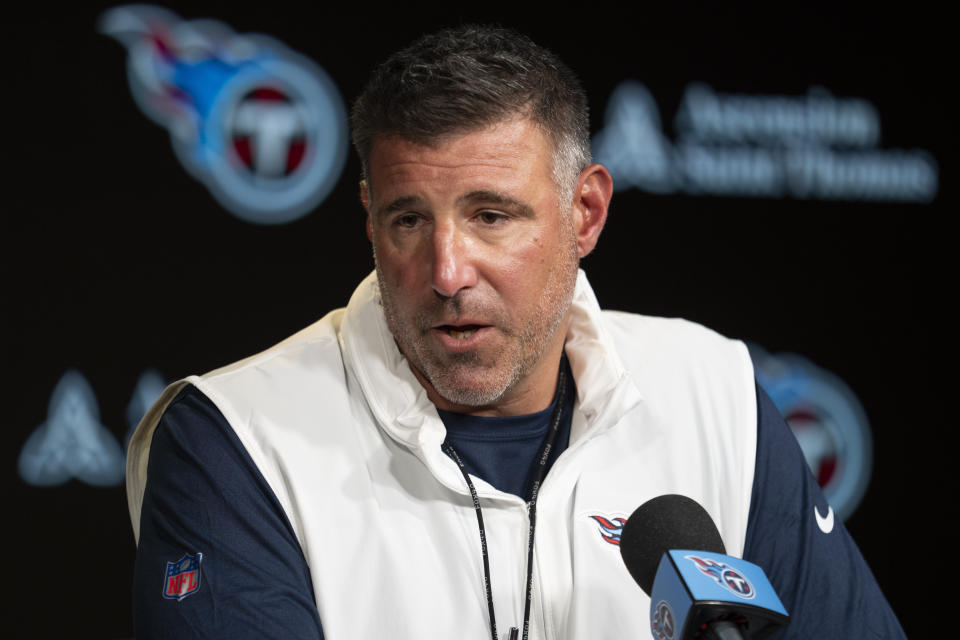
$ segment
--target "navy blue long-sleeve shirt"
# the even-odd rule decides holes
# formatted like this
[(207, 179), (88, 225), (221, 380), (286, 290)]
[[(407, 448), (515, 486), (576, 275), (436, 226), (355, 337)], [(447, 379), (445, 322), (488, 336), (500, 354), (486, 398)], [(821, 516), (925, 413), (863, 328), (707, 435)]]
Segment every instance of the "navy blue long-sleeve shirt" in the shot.
[[(190, 636), (216, 638), (274, 637), (321, 639), (323, 635), (307, 564), (281, 505), (220, 411), (197, 388), (187, 386), (169, 406), (153, 436), (142, 515), (134, 583), (134, 621), (138, 638), (183, 638), (186, 631)], [(838, 517), (829, 529), (829, 508), (789, 429), (766, 394), (757, 387), (758, 427), (756, 464), (743, 558), (763, 567), (792, 618), (789, 627), (774, 637), (782, 640), (816, 638), (906, 638), (862, 556)], [(538, 455), (552, 415), (552, 407), (533, 415), (504, 418), (483, 418), (440, 412), (451, 442), (470, 472), (503, 491), (525, 496), (529, 486), (529, 470)], [(183, 599), (165, 597), (167, 564), (202, 552), (200, 584)], [(567, 446), (575, 391), (572, 376), (568, 376), (567, 400), (551, 463)]]

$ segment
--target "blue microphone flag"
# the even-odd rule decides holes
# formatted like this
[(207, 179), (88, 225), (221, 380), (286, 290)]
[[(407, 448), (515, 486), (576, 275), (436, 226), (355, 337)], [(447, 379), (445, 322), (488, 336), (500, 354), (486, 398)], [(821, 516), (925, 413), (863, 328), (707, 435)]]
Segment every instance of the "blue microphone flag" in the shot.
[(746, 637), (758, 640), (767, 636), (787, 623), (789, 616), (761, 568), (747, 561), (718, 553), (692, 550), (670, 550), (663, 555), (657, 570), (651, 595), (651, 630), (656, 640), (684, 640), (691, 638), (709, 623), (721, 620), (728, 620), (740, 626)]

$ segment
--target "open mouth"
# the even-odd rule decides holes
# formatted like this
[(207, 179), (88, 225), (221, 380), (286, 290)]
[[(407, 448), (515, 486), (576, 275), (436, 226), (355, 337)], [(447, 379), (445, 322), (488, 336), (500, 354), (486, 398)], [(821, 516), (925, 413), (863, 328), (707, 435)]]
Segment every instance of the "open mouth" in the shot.
[(473, 335), (476, 331), (480, 329), (481, 325), (470, 325), (458, 326), (444, 325), (438, 328), (443, 331), (453, 338), (460, 340), (466, 339)]

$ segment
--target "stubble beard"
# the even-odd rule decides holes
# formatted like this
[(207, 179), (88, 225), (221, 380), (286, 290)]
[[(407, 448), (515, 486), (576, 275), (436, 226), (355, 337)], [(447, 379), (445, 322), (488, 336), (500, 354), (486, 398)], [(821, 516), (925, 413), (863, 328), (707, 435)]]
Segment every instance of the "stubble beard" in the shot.
[[(456, 405), (479, 407), (494, 405), (529, 374), (542, 357), (563, 322), (571, 305), (578, 271), (579, 259), (571, 223), (563, 230), (569, 239), (563, 259), (554, 267), (529, 320), (520, 327), (514, 327), (506, 310), (498, 305), (472, 305), (458, 295), (443, 299), (435, 296), (435, 302), (425, 309), (421, 309), (411, 320), (404, 318), (374, 251), (381, 300), (388, 326), (402, 352), (412, 367), (424, 377), (441, 397)], [(486, 357), (478, 351), (454, 353), (435, 350), (428, 341), (431, 328), (438, 319), (475, 313), (495, 326), (505, 339), (504, 350)]]

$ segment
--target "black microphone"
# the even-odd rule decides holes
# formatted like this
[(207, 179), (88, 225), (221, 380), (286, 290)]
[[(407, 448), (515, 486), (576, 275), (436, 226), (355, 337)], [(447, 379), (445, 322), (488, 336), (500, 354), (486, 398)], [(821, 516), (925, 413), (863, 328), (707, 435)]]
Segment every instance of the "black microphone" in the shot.
[(762, 640), (788, 623), (788, 615), (762, 570), (751, 563), (727, 555), (718, 530), (706, 510), (694, 500), (684, 496), (672, 494), (651, 499), (636, 509), (623, 526), (619, 548), (627, 569), (638, 584), (651, 598), (651, 630), (656, 640), (690, 640), (694, 638), (726, 640)]

